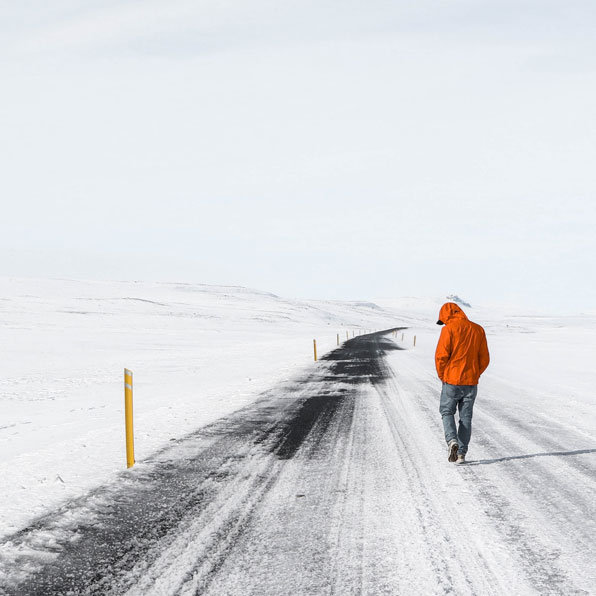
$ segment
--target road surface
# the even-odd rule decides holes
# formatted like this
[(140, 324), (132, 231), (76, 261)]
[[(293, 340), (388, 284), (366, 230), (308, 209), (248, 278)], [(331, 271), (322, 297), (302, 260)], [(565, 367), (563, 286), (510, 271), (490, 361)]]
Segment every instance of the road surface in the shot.
[(266, 393), (257, 402), (172, 444), (107, 486), (63, 507), (7, 539), (1, 551), (0, 592), (10, 595), (180, 595), (239, 596), (493, 594), (596, 594), (596, 449), (569, 449), (571, 430), (546, 428), (532, 422), (532, 413), (510, 408), (479, 393), (469, 463), (459, 467), (447, 462), (438, 407), (439, 385), (430, 368), (405, 357), (389, 331), (356, 337), (314, 364), (310, 372)]

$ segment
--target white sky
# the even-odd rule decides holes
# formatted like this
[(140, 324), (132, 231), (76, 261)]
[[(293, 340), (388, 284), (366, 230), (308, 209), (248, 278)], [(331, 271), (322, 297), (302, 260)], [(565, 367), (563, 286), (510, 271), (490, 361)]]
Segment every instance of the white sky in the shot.
[(475, 303), (511, 302), (557, 310), (593, 309), (596, 302), (596, 144), (596, 3), (592, 0), (302, 0), (193, 0), (129, 1), (32, 0), (0, 3), (0, 198), (0, 275), (172, 280), (249, 285), (287, 296), (343, 299), (457, 293)]

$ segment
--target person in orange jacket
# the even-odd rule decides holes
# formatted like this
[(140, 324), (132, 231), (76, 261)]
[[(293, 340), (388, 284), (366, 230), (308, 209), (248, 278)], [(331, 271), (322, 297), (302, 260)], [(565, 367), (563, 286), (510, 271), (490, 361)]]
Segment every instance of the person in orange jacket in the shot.
[[(487, 368), (490, 360), (485, 331), (481, 326), (469, 320), (459, 306), (451, 301), (441, 307), (437, 325), (443, 325), (435, 354), (435, 362), (438, 375), (443, 384), (440, 400), (440, 413), (442, 417), (445, 436), (448, 447), (448, 462), (464, 463), (471, 436), (473, 407), (477, 393), (477, 387), (480, 376)], [(456, 408), (459, 412), (459, 424), (456, 429), (455, 416)]]

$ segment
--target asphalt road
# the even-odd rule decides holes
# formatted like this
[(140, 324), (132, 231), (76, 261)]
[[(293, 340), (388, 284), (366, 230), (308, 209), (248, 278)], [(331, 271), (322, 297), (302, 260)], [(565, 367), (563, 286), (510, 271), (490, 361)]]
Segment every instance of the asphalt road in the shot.
[[(385, 373), (382, 365), (383, 351), (397, 349), (394, 343), (378, 334), (353, 338), (318, 363), (307, 377), (293, 380), (264, 395), (255, 403), (171, 445), (118, 480), (40, 520), (8, 539), (22, 554), (12, 563), (22, 569), (18, 583), (1, 587), (8, 594), (123, 594), (128, 590), (142, 594), (206, 593), (234, 551), (247, 539), (269, 493), (300, 452), (300, 459), (321, 461), (349, 435), (361, 385), (380, 381)], [(317, 487), (300, 483), (289, 497), (293, 506), (312, 505), (314, 493), (326, 501), (340, 498), (327, 479), (316, 478)], [(255, 560), (248, 566), (265, 568), (265, 561)], [(296, 529), (303, 534), (312, 523), (303, 518), (304, 527)], [(272, 548), (283, 556), (283, 544)], [(319, 470), (328, 474), (327, 463)], [(255, 584), (253, 593), (263, 593)]]
[(495, 403), (475, 415), (474, 441), (481, 456), (460, 467), (447, 463), (439, 416), (437, 383), (427, 371), (401, 370), (403, 355), (388, 331), (353, 338), (314, 365), (309, 373), (272, 389), (255, 403), (172, 444), (113, 483), (69, 504), (10, 538), (13, 573), (3, 589), (7, 595), (200, 595), (218, 596), (475, 594), (591, 594), (593, 571), (596, 473), (591, 450), (569, 450), (548, 430), (523, 423), (524, 418)]

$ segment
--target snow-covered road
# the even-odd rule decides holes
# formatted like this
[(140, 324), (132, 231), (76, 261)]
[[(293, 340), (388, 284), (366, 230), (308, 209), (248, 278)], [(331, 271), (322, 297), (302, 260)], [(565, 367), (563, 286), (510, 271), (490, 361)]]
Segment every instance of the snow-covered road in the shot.
[(267, 392), (256, 402), (172, 444), (111, 483), (45, 517), (11, 538), (1, 552), (6, 594), (256, 595), (519, 594), (596, 594), (596, 449), (592, 438), (553, 419), (540, 418), (520, 399), (511, 398), (512, 388), (494, 380), (478, 397), (468, 464), (459, 467), (447, 462), (438, 407), (439, 384), (428, 368), (393, 341), (390, 331), (353, 338), (318, 362), (307, 376), (295, 378)]

